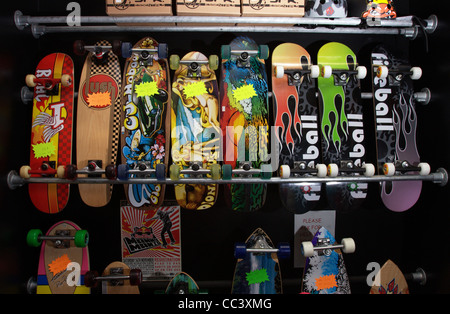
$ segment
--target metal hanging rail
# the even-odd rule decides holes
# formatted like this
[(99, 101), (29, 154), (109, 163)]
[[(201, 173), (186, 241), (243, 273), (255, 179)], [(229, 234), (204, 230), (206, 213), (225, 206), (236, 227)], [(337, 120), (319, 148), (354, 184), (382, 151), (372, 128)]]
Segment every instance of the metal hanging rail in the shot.
[[(416, 18), (412, 16), (401, 17), (393, 20), (368, 20), (356, 17), (333, 19), (297, 17), (243, 17), (221, 16), (122, 16), (118, 17), (106, 16), (80, 16), (80, 26), (67, 26), (67, 16), (44, 16), (36, 17), (25, 15), (20, 11), (15, 11), (14, 16), (15, 26), (21, 30), (30, 25), (33, 35), (37, 38), (45, 34), (52, 33), (85, 32), (215, 32), (272, 32), (295, 33), (328, 33), (351, 34), (367, 34), (402, 35), (408, 38), (415, 38), (418, 33), (418, 28), (422, 27), (428, 33), (434, 32), (439, 22), (434, 14), (427, 19), (421, 21), (420, 25), (416, 22)], [(126, 26), (122, 24), (134, 24), (131, 26)], [(218, 24), (213, 27), (209, 24)], [(184, 26), (174, 25), (179, 23)]]
[(179, 184), (271, 184), (294, 183), (314, 183), (350, 182), (367, 182), (400, 181), (430, 181), (444, 187), (448, 181), (448, 172), (443, 168), (438, 168), (436, 172), (428, 175), (411, 175), (407, 174), (390, 176), (377, 175), (371, 176), (354, 175), (348, 176), (326, 177), (293, 177), (287, 178), (273, 177), (269, 179), (256, 178), (252, 177), (248, 178), (244, 177), (235, 177), (229, 180), (215, 180), (208, 178), (181, 178), (178, 180), (149, 178), (131, 178), (127, 180), (112, 180), (104, 178), (90, 177), (78, 178), (74, 180), (55, 178), (57, 177), (34, 177), (25, 179), (20, 176), (13, 170), (8, 173), (7, 180), (8, 187), (12, 190), (25, 184), (36, 183), (79, 184), (166, 184), (170, 185)]

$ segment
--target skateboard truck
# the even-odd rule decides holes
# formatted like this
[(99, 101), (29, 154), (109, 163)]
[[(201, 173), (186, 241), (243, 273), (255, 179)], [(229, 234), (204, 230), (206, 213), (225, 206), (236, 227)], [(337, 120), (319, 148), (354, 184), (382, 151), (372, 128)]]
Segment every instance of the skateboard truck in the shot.
[(255, 243), (252, 247), (248, 248), (245, 243), (239, 243), (235, 244), (235, 249), (234, 254), (237, 259), (245, 258), (246, 253), (252, 253), (256, 255), (260, 255), (270, 253), (276, 253), (280, 259), (290, 258), (290, 248), (289, 243), (281, 243), (275, 248), (271, 247), (267, 242), (264, 236), (256, 236)]
[(275, 66), (276, 77), (279, 78), (283, 78), (284, 74), (287, 74), (288, 80), (288, 85), (293, 86), (291, 85), (298, 86), (302, 83), (302, 78), (306, 77), (308, 81), (309, 81), (314, 78), (318, 78), (320, 74), (320, 70), (319, 66), (315, 65), (313, 65), (308, 69), (291, 69), (287, 68), (287, 69), (283, 66)]
[(233, 174), (237, 175), (241, 177), (249, 178), (253, 175), (261, 174), (261, 179), (270, 179), (272, 175), (272, 166), (269, 164), (261, 164), (260, 169), (253, 168), (250, 161), (238, 161), (238, 168), (232, 169), (231, 164), (224, 164), (222, 167), (222, 178), (225, 180), (231, 180)]
[(66, 248), (70, 247), (70, 241), (73, 240), (76, 247), (82, 248), (87, 246), (89, 241), (89, 233), (85, 230), (77, 230), (75, 235), (71, 235), (69, 230), (56, 230), (55, 235), (43, 235), (42, 231), (38, 229), (33, 229), (28, 232), (26, 240), (29, 246), (37, 247), (41, 245), (43, 240), (49, 241), (53, 242), (55, 248)]
[(383, 174), (387, 176), (392, 176), (397, 172), (401, 173), (412, 172), (419, 172), (419, 175), (426, 175), (430, 174), (431, 170), (430, 164), (422, 162), (417, 165), (418, 166), (411, 165), (408, 161), (404, 160), (405, 161), (397, 161), (394, 163), (387, 163), (383, 164)]
[(351, 253), (355, 252), (356, 248), (355, 241), (351, 238), (344, 238), (341, 240), (341, 244), (332, 245), (329, 238), (319, 238), (316, 246), (314, 246), (312, 242), (308, 241), (302, 242), (301, 246), (301, 250), (302, 254), (306, 257), (310, 257), (314, 255), (315, 251), (318, 251), (318, 256), (330, 256), (333, 250), (342, 248), (343, 253)]
[(133, 48), (133, 45), (129, 42), (123, 42), (121, 48), (121, 53), (124, 58), (130, 58), (134, 52), (135, 53), (139, 54), (139, 61), (149, 65), (153, 65), (153, 60), (166, 59), (168, 54), (168, 48), (167, 44), (163, 43), (159, 43), (157, 47), (147, 48)]
[(400, 86), (401, 82), (406, 76), (410, 76), (411, 80), (419, 80), (422, 75), (422, 69), (419, 67), (413, 67), (403, 70), (392, 71), (384, 65), (374, 67), (374, 71), (376, 72), (377, 77), (382, 79), (387, 77), (389, 80), (389, 85), (394, 86)]
[(211, 174), (211, 178), (214, 180), (219, 180), (221, 177), (221, 167), (218, 163), (211, 164), (210, 169), (205, 168), (204, 163), (197, 161), (190, 163), (189, 169), (182, 169), (176, 164), (172, 164), (169, 169), (170, 179), (176, 181), (180, 179), (180, 175), (185, 174), (193, 177), (194, 178), (201, 178), (205, 175)]
[(130, 168), (130, 164), (122, 164), (118, 165), (116, 170), (115, 165), (111, 165), (112, 168), (109, 170), (111, 179), (128, 180), (131, 174), (141, 178), (150, 177), (153, 175), (159, 180), (165, 180), (166, 170), (165, 165), (160, 163), (155, 165), (155, 169), (150, 167), (149, 163), (145, 162), (140, 162), (134, 165), (134, 169)]
[(327, 173), (327, 169), (326, 165), (322, 164), (318, 164), (314, 167), (310, 167), (306, 161), (294, 161), (294, 166), (292, 171), (288, 165), (281, 165), (280, 168), (280, 177), (283, 178), (289, 178), (292, 173), (294, 177), (299, 177), (303, 175), (312, 174), (316, 174), (318, 178), (319, 177), (326, 177)]
[(338, 167), (338, 165), (333, 163), (328, 165), (327, 170), (328, 176), (332, 177), (336, 177), (339, 173), (352, 174), (361, 174), (365, 176), (370, 177), (374, 175), (375, 173), (375, 168), (373, 164), (369, 163), (364, 163), (360, 166), (356, 166), (353, 161), (349, 160), (341, 160), (340, 165), (342, 166)]
[(23, 178), (30, 178), (32, 174), (35, 174), (40, 175), (44, 177), (50, 177), (55, 176), (56, 173), (57, 175), (57, 170), (55, 170), (55, 165), (56, 165), (55, 161), (44, 161), (38, 169), (34, 170), (29, 166), (22, 166), (20, 169), (20, 176)]
[(65, 87), (72, 85), (72, 80), (71, 76), (67, 74), (63, 74), (60, 78), (38, 78), (33, 74), (28, 74), (25, 79), (27, 87), (33, 88), (37, 86), (38, 84), (44, 87), (47, 95), (52, 96), (59, 94), (59, 87), (58, 89), (59, 84)]
[(129, 275), (124, 275), (124, 269), (120, 267), (110, 268), (110, 274), (105, 276), (98, 276), (98, 272), (94, 271), (89, 271), (85, 273), (84, 282), (86, 287), (96, 287), (99, 281), (109, 281), (110, 285), (115, 286), (123, 286), (125, 280), (129, 280), (131, 285), (139, 285), (143, 282), (143, 277), (142, 273), (140, 269), (131, 269)]
[(330, 66), (323, 66), (321, 75), (325, 78), (330, 78), (333, 74), (334, 80), (334, 84), (337, 86), (345, 86), (350, 78), (353, 78), (355, 81), (360, 80), (365, 78), (367, 74), (367, 69), (363, 66), (357, 66), (355, 70), (345, 69), (334, 69)]
[(221, 51), (222, 59), (230, 59), (232, 55), (237, 57), (237, 67), (250, 67), (250, 63), (251, 57), (257, 57), (264, 60), (268, 58), (269, 54), (269, 49), (267, 45), (260, 45), (257, 50), (233, 49), (232, 50), (230, 45), (221, 45)]

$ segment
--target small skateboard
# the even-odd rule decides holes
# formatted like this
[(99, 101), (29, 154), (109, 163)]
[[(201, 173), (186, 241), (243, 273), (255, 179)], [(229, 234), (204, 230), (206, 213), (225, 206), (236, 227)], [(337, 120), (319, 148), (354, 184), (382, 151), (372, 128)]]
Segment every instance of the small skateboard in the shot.
[[(137, 42), (133, 47), (131, 43), (122, 42), (122, 56), (126, 58), (122, 84), (122, 104), (121, 163), (117, 168), (117, 177), (121, 180), (126, 180), (130, 178), (155, 177), (159, 179), (165, 179), (169, 155), (168, 131), (170, 123), (168, 111), (170, 100), (170, 80), (168, 71), (167, 56), (168, 52), (166, 44), (159, 43), (151, 37), (146, 37)], [(165, 184), (124, 184), (125, 191), (129, 204), (139, 209), (155, 209), (161, 205), (165, 195)]]
[(347, 17), (347, 0), (306, 0), (305, 7), (305, 17), (310, 17), (331, 18), (343, 18)]
[(165, 294), (198, 294), (199, 292), (199, 288), (197, 284), (193, 278), (186, 273), (182, 272), (180, 272), (172, 278), (172, 279), (169, 283), (165, 291)]
[[(279, 145), (280, 175), (284, 178), (306, 176), (326, 177), (327, 173), (326, 165), (322, 164), (321, 151), (321, 144), (319, 136), (318, 104), (316, 94), (316, 79), (320, 73), (319, 67), (312, 65), (309, 53), (301, 46), (291, 43), (285, 43), (276, 47), (272, 54), (272, 81), (275, 127), (274, 131)], [(285, 208), (299, 215), (315, 208), (320, 200), (322, 183), (290, 183), (285, 184), (281, 183), (279, 187), (281, 201)]]
[(397, 14), (392, 4), (393, 1), (389, 0), (376, 0), (374, 1), (368, 1), (367, 8), (367, 9), (362, 15), (363, 18), (376, 19), (393, 19), (397, 17)]
[(235, 256), (237, 260), (232, 286), (232, 294), (282, 294), (282, 283), (279, 259), (288, 258), (290, 255), (290, 248), (288, 243), (280, 243), (276, 249), (271, 240), (265, 232), (259, 227), (249, 236), (245, 243), (239, 243), (235, 245)]
[[(247, 37), (237, 37), (228, 45), (222, 46), (221, 115), (221, 124), (223, 140), (223, 179), (231, 179), (232, 175), (236, 177), (270, 177), (273, 171), (271, 166), (264, 162), (268, 162), (269, 130), (268, 86), (264, 60), (269, 57), (269, 48), (265, 45), (258, 46), (253, 40)], [(236, 211), (254, 211), (259, 209), (264, 205), (267, 188), (267, 184), (229, 184), (225, 186), (226, 199), (231, 201), (231, 208)]]
[[(121, 73), (119, 59), (113, 50), (113, 46), (107, 41), (100, 41), (92, 46), (87, 46), (81, 41), (76, 41), (74, 45), (74, 52), (78, 55), (83, 55), (88, 52), (83, 67), (80, 79), (77, 108), (76, 149), (76, 168), (85, 170), (87, 174), (79, 175), (86, 177), (102, 177), (97, 173), (99, 169), (106, 169), (107, 166), (116, 164), (119, 140), (120, 110)], [(102, 184), (79, 184), (78, 187), (81, 198), (85, 204), (94, 207), (106, 206), (110, 201), (112, 190), (112, 185)]]
[(326, 228), (322, 227), (316, 232), (312, 241), (302, 242), (302, 252), (306, 259), (302, 284), (302, 292), (314, 294), (350, 294), (351, 292), (348, 275), (345, 266), (341, 248), (344, 253), (353, 253), (355, 250), (355, 244), (352, 238), (348, 238), (342, 239), (341, 244), (337, 244), (336, 240)]
[(321, 130), (323, 163), (328, 164), (328, 175), (333, 177), (339, 174), (349, 177), (349, 182), (339, 182), (326, 183), (326, 193), (329, 206), (333, 209), (348, 211), (359, 207), (367, 195), (368, 184), (363, 182), (352, 182), (350, 177), (359, 175), (372, 176), (376, 168), (371, 164), (365, 162), (365, 152), (364, 129), (363, 110), (361, 102), (361, 93), (359, 80), (365, 77), (367, 72), (365, 67), (358, 66), (356, 56), (351, 49), (341, 43), (331, 42), (321, 47), (318, 53), (318, 63), (321, 68), (321, 75), (318, 79), (319, 103), (321, 122)]
[(96, 271), (90, 271), (86, 273), (85, 280), (86, 287), (87, 286), (95, 288), (100, 281), (102, 284), (102, 294), (140, 294), (139, 287), (143, 280), (143, 276), (140, 269), (131, 269), (124, 263), (116, 261), (111, 263), (106, 267), (101, 276), (100, 277)]
[[(209, 177), (216, 180), (221, 178), (220, 166), (217, 162), (219, 157), (220, 149), (219, 100), (219, 93), (215, 71), (218, 67), (218, 56), (212, 55), (208, 58), (200, 52), (193, 51), (188, 53), (181, 59), (176, 54), (170, 57), (170, 68), (175, 71), (172, 86), (171, 134), (172, 144), (172, 157), (173, 163), (170, 167), (170, 179), (175, 180), (182, 178), (204, 178)], [(181, 207), (193, 210), (201, 210), (209, 208), (215, 204), (218, 194), (218, 184), (175, 184), (175, 194), (177, 201)]]
[(79, 228), (75, 223), (68, 221), (61, 221), (51, 227), (45, 235), (38, 229), (33, 229), (28, 232), (27, 237), (27, 244), (34, 247), (41, 247), (38, 270), (37, 281), (32, 280), (28, 282), (28, 290), (30, 293), (36, 291), (37, 294), (90, 294), (90, 289), (84, 285), (84, 279), (85, 275), (89, 270), (89, 257), (87, 245), (89, 240), (88, 232)]
[(375, 281), (370, 290), (370, 294), (409, 294), (409, 290), (408, 285), (405, 278), (403, 274), (396, 264), (389, 259), (381, 268), (375, 277)]
[[(30, 162), (29, 166), (23, 166), (20, 170), (20, 175), (25, 178), (36, 177), (55, 177), (59, 171), (64, 172), (64, 166), (72, 163), (72, 136), (74, 86), (73, 82), (74, 72), (73, 61), (69, 56), (61, 53), (53, 53), (43, 58), (37, 66), (35, 74), (26, 75), (26, 86), (34, 88), (31, 137)], [(68, 201), (70, 189), (68, 184), (29, 184), (29, 194), (32, 202), (36, 208), (45, 213), (57, 213), (63, 210)]]
[[(396, 173), (408, 173), (426, 175), (430, 173), (430, 168), (429, 164), (421, 162), (417, 148), (416, 135), (418, 118), (415, 109), (415, 95), (412, 81), (420, 78), (422, 72), (420, 68), (410, 66), (407, 62), (392, 55), (386, 47), (376, 46), (371, 53), (373, 98), (376, 133), (376, 144), (378, 173), (390, 176)], [(382, 201), (388, 209), (397, 212), (401, 212), (409, 209), (416, 203), (421, 193), (422, 181), (388, 181), (380, 183)]]

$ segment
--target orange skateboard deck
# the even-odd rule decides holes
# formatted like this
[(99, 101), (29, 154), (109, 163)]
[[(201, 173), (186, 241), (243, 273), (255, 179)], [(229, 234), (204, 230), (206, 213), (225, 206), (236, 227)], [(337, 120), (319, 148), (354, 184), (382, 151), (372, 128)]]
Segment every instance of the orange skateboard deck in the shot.
[[(121, 73), (119, 60), (112, 50), (112, 45), (106, 41), (99, 41), (93, 46), (85, 46), (81, 41), (77, 41), (74, 48), (76, 53), (83, 55), (88, 51), (80, 78), (77, 109), (76, 148), (76, 168), (90, 171), (100, 169), (105, 169), (108, 165), (116, 163), (119, 138), (120, 114), (120, 99), (119, 95), (121, 88)], [(79, 184), (78, 187), (81, 198), (85, 204), (94, 207), (106, 206), (110, 201), (112, 190), (112, 185), (106, 184)], [(80, 174), (79, 177), (100, 176), (97, 174)]]
[[(30, 165), (21, 168), (20, 175), (25, 178), (34, 177), (55, 177), (59, 166), (71, 164), (72, 160), (72, 136), (74, 88), (73, 84), (74, 70), (72, 59), (67, 55), (60, 53), (52, 53), (41, 60), (37, 66), (35, 75), (27, 75), (26, 82), (28, 87), (34, 87), (31, 136)], [(58, 184), (34, 183), (29, 185), (29, 195), (35, 207), (46, 213), (57, 213), (64, 209), (68, 201), (70, 189), (68, 184)]]

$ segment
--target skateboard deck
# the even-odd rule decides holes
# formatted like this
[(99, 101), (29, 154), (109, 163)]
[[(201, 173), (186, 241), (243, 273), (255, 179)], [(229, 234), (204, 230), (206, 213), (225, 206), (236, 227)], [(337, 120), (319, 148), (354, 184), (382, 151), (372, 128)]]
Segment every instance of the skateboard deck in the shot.
[[(317, 165), (322, 162), (321, 155), (321, 145), (319, 137), (318, 118), (318, 106), (316, 94), (316, 81), (314, 77), (316, 73), (311, 72), (311, 59), (309, 53), (301, 46), (291, 43), (285, 43), (276, 47), (272, 53), (272, 83), (273, 95), (275, 135), (279, 144), (279, 154), (281, 169), (288, 165), (292, 177), (305, 176), (312, 176)], [(281, 183), (279, 187), (280, 197), (285, 208), (297, 214), (302, 214), (316, 207), (321, 195), (322, 183), (295, 183), (285, 184)], [(309, 172), (300, 172), (302, 169)]]
[[(111, 279), (109, 280), (102, 280), (102, 294), (140, 294), (139, 288), (139, 284), (132, 284), (132, 280), (128, 279)], [(131, 271), (129, 267), (124, 263), (116, 261), (109, 264), (102, 273), (102, 277), (106, 278), (106, 277), (115, 275), (122, 276), (130, 276)]]
[(397, 13), (392, 5), (392, 1), (390, 0), (377, 0), (375, 1), (368, 1), (367, 8), (367, 9), (362, 15), (363, 18), (380, 19), (393, 19), (397, 17)]
[[(251, 39), (247, 37), (237, 37), (228, 45), (222, 47), (221, 114), (221, 123), (223, 142), (223, 165), (224, 179), (232, 175), (225, 175), (226, 169), (231, 168), (229, 172), (239, 169), (261, 169), (263, 163), (268, 161), (269, 129), (268, 87), (264, 61), (269, 55), (268, 47), (264, 45), (259, 46)], [(265, 203), (267, 184), (227, 184), (225, 188), (226, 199), (231, 201), (231, 208), (236, 211), (255, 211), (261, 208)], [(260, 177), (262, 174), (233, 174), (234, 177), (241, 176)]]
[[(121, 164), (117, 170), (119, 179), (126, 179), (136, 177), (150, 177), (165, 178), (169, 155), (169, 144), (168, 140), (170, 117), (168, 113), (170, 100), (170, 82), (167, 59), (167, 45), (158, 43), (154, 38), (146, 37), (139, 41), (133, 46), (129, 43), (122, 43), (122, 54), (126, 59), (122, 85), (122, 105)], [(165, 195), (165, 184), (123, 184), (129, 204), (139, 209), (155, 209), (161, 205)], [(130, 174), (131, 170), (137, 171)]]
[[(20, 173), (22, 177), (32, 177), (55, 176), (58, 168), (72, 163), (72, 135), (74, 86), (73, 82), (74, 74), (73, 61), (69, 56), (61, 53), (53, 53), (43, 58), (36, 67), (35, 75), (28, 75), (26, 79), (28, 87), (34, 87), (32, 118), (30, 160), (29, 166), (22, 167)], [(33, 183), (28, 186), (29, 194), (32, 202), (36, 208), (45, 213), (57, 213), (63, 210), (68, 201), (70, 189), (68, 184), (51, 184)]]
[(275, 248), (268, 235), (259, 227), (249, 236), (245, 243), (238, 244), (236, 249), (235, 256), (237, 259), (232, 286), (232, 294), (282, 294), (282, 283), (279, 259), (280, 253), (254, 252), (249, 252), (248, 249), (255, 248), (259, 249), (270, 248)]
[(405, 278), (403, 274), (396, 264), (389, 259), (381, 268), (375, 278), (375, 281), (373, 285), (370, 290), (370, 294), (409, 294), (409, 290), (408, 285)]
[[(341, 43), (331, 42), (321, 47), (318, 53), (318, 63), (323, 73), (318, 79), (319, 103), (321, 122), (321, 130), (323, 163), (328, 165), (329, 175), (334, 177), (338, 172), (349, 177), (349, 182), (336, 182), (326, 183), (326, 193), (329, 206), (333, 209), (344, 211), (350, 211), (360, 206), (367, 194), (368, 184), (363, 182), (357, 183), (351, 181), (351, 176), (362, 174), (358, 170), (365, 171), (365, 153), (363, 111), (361, 103), (361, 95), (359, 79), (364, 73), (363, 68), (357, 67), (356, 57), (352, 50)], [(333, 163), (336, 167), (330, 167)]]
[(169, 283), (165, 291), (166, 294), (198, 294), (199, 292), (199, 288), (197, 284), (193, 278), (191, 276), (184, 272), (180, 272), (172, 278), (172, 279)]
[[(376, 132), (376, 144), (378, 172), (383, 175), (386, 171), (386, 163), (392, 168), (402, 169), (401, 164), (406, 161), (410, 166), (422, 166), (417, 148), (416, 135), (418, 118), (415, 109), (414, 91), (410, 71), (411, 67), (407, 62), (394, 56), (384, 46), (376, 46), (371, 53), (373, 97)], [(387, 208), (396, 212), (402, 212), (409, 209), (417, 202), (421, 192), (422, 181), (388, 181), (380, 183), (382, 201)], [(387, 73), (377, 74), (378, 68)], [(414, 171), (409, 173), (417, 174), (421, 172)]]
[(347, 0), (337, 0), (339, 1), (333, 0), (306, 0), (305, 7), (305, 17), (309, 17), (332, 18), (343, 18), (347, 17)]
[[(322, 251), (316, 250), (312, 256), (306, 258), (303, 276), (302, 287), (302, 292), (314, 294), (350, 294), (351, 292), (348, 275), (346, 269), (342, 253), (340, 249), (332, 249), (327, 251)], [(316, 233), (311, 241), (314, 247), (320, 246), (320, 241), (326, 240), (332, 245), (336, 244), (336, 241), (329, 231), (322, 226)]]
[[(215, 71), (218, 65), (218, 59), (216, 55), (209, 58), (199, 52), (193, 51), (186, 54), (181, 60), (175, 55), (171, 56), (171, 68), (175, 71), (172, 86), (171, 126), (172, 154), (172, 159), (174, 163), (170, 168), (171, 179), (201, 177), (216, 177), (220, 172), (213, 174), (213, 169), (217, 169), (220, 145), (219, 104), (219, 93)], [(203, 210), (211, 207), (215, 204), (218, 194), (218, 184), (175, 184), (175, 194), (177, 201), (181, 207), (193, 210)], [(187, 170), (191, 173), (181, 173)], [(199, 172), (206, 169), (206, 173)]]
[[(37, 237), (40, 231), (35, 229), (34, 232), (30, 231), (27, 237), (29, 244), (35, 246), (42, 242), (41, 247), (38, 270), (36, 293), (39, 294), (89, 294), (91, 289), (84, 286), (84, 276), (89, 269), (89, 257), (87, 245), (88, 239), (81, 239), (81, 242), (85, 241), (85, 247), (77, 246), (77, 240), (39, 240)], [(64, 236), (75, 237), (77, 232), (81, 230), (75, 223), (68, 221), (61, 221), (51, 227), (46, 234), (46, 236)], [(77, 277), (78, 270), (79, 272), (79, 282), (74, 281)]]
[[(77, 109), (76, 148), (77, 169), (85, 169), (94, 170), (99, 168), (104, 169), (111, 164), (116, 164), (119, 139), (120, 111), (121, 71), (118, 58), (112, 50), (112, 45), (107, 41), (98, 41), (89, 51), (82, 42), (76, 41), (75, 50), (77, 54), (84, 55), (88, 51), (82, 70), (79, 87)], [(106, 206), (110, 201), (112, 190), (112, 185), (104, 184), (79, 184), (78, 187), (81, 198), (85, 204), (94, 207)], [(80, 175), (80, 177), (95, 176), (99, 175)]]

